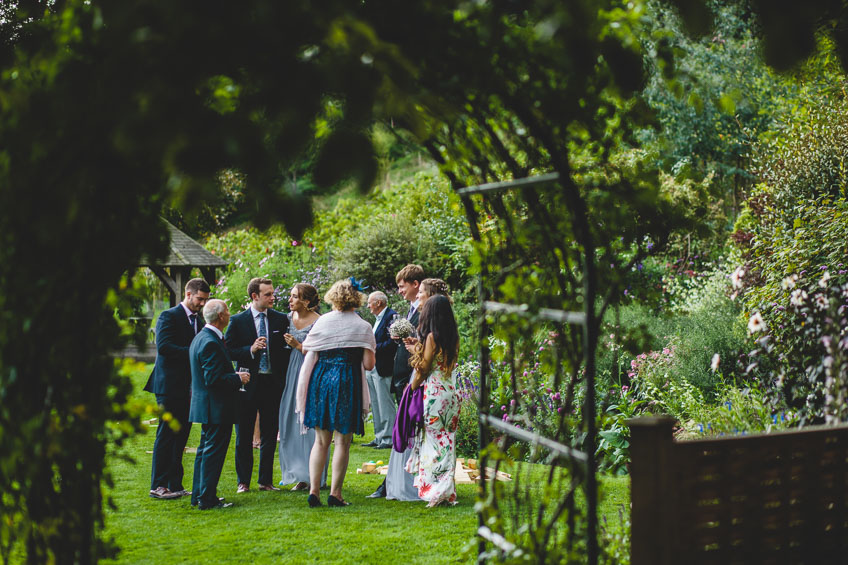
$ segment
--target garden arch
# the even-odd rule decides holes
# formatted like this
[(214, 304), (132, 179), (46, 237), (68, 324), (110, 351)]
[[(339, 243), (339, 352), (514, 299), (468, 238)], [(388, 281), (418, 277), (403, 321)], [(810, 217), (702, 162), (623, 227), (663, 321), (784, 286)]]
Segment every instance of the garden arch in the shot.
[[(480, 466), (484, 473), (490, 459), (497, 470), (518, 441), (530, 446), (529, 461), (538, 461), (543, 451), (550, 466), (541, 489), (536, 483), (540, 475), (527, 465), (517, 465), (511, 490), (495, 482), (480, 481), (480, 495), (478, 559), (521, 559), (529, 550), (538, 563), (583, 550), (588, 564), (598, 563), (595, 395), (595, 360), (599, 327), (607, 301), (597, 306), (596, 249), (586, 215), (580, 207), (573, 207), (566, 222), (547, 213), (551, 206), (560, 206), (571, 197), (560, 184), (558, 172), (528, 178), (466, 187), (457, 191), (462, 200), (475, 244), (481, 257), (478, 274), (479, 324), (479, 422)], [(539, 328), (554, 328), (552, 358), (547, 364), (553, 371), (552, 387), (558, 400), (561, 388), (565, 399), (558, 408), (557, 426), (547, 434), (540, 431), (531, 417), (535, 391), (521, 390), (520, 368), (531, 360), (527, 357), (528, 345)], [(509, 368), (494, 383), (490, 335), (497, 335), (500, 328), (507, 328), (501, 363)], [(492, 390), (505, 384), (513, 393), (505, 414), (493, 415)], [(528, 300), (519, 303), (503, 301), (517, 284)], [(579, 489), (585, 500), (585, 512), (581, 509)], [(580, 312), (567, 307), (583, 302)], [(582, 391), (582, 408), (577, 401)], [(536, 280), (539, 286), (526, 283)]]

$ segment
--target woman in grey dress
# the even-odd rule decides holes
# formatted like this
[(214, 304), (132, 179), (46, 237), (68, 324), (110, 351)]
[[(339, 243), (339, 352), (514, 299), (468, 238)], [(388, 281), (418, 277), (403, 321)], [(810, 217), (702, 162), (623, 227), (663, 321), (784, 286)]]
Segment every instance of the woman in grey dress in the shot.
[[(298, 377), (303, 362), (302, 343), (319, 316), (317, 312), (319, 301), (318, 293), (314, 286), (304, 283), (298, 283), (291, 290), (289, 300), (289, 322), (290, 333), (284, 335), (287, 344), (292, 350), (286, 376), (286, 381), (279, 412), (279, 458), (281, 470), (281, 485), (295, 483), (293, 491), (309, 489), (309, 459), (315, 436), (315, 430), (309, 430), (307, 434), (301, 434), (301, 426), (295, 412)], [(325, 467), (321, 483), (326, 486), (327, 467)]]

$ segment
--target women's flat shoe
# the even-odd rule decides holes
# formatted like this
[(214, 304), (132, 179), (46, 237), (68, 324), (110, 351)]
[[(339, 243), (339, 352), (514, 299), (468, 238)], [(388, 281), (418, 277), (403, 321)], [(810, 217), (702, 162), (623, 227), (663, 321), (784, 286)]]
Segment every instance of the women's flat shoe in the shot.
[(328, 506), (335, 507), (342, 507), (349, 506), (350, 503), (339, 499), (329, 494), (327, 501)]
[(313, 508), (322, 506), (322, 505), (319, 498), (315, 495), (314, 494), (310, 494), (307, 499), (308, 505)]

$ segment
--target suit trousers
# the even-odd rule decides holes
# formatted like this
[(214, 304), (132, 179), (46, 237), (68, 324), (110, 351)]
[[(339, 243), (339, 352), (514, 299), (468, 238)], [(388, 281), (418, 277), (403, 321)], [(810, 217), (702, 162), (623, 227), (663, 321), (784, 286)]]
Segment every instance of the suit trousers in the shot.
[(268, 374), (256, 374), (252, 378), (256, 379), (252, 396), (242, 397), (247, 393), (239, 392), (238, 418), (236, 426), (236, 439), (235, 460), (238, 482), (250, 485), (253, 468), (253, 433), (258, 409), (260, 424), (260, 447), (258, 481), (259, 485), (273, 485), (274, 456), (277, 451), (277, 434), (279, 427), (279, 413), (283, 387), (275, 376)]
[(191, 504), (206, 508), (218, 505), (217, 489), (232, 434), (232, 424), (202, 424), (200, 440), (195, 459)]
[[(170, 412), (173, 418), (171, 423), (160, 417), (153, 448), (151, 482), (151, 490), (164, 486), (173, 492), (184, 490), (183, 481), (184, 470), (183, 465), (183, 455), (188, 439), (192, 424), (188, 421), (190, 402), (190, 397), (182, 397), (176, 398), (170, 395), (156, 395), (157, 404), (166, 412)], [(171, 426), (175, 422), (179, 429), (175, 431)]]
[(375, 368), (366, 372), (366, 380), (368, 384), (371, 401), (371, 406), (374, 422), (375, 442), (379, 445), (391, 445), (393, 428), (397, 409), (391, 390), (391, 377), (380, 377)]

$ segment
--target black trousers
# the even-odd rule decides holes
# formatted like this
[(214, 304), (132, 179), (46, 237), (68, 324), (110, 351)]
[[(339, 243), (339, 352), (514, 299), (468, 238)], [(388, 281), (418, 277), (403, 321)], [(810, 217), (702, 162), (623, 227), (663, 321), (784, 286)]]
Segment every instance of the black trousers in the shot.
[(183, 463), (183, 454), (190, 432), (191, 424), (188, 420), (190, 401), (189, 397), (176, 398), (169, 395), (156, 395), (157, 403), (173, 415), (173, 422), (177, 424), (179, 429), (175, 431), (171, 426), (171, 422), (167, 422), (160, 417), (153, 448), (151, 482), (151, 490), (163, 486), (174, 492), (184, 490), (183, 481), (184, 472)]
[(236, 439), (235, 462), (238, 482), (250, 485), (253, 468), (253, 434), (257, 411), (259, 412), (260, 428), (260, 445), (258, 483), (262, 485), (273, 485), (274, 455), (277, 451), (277, 434), (279, 427), (279, 412), (283, 386), (278, 377), (268, 374), (254, 374), (250, 379), (255, 379), (254, 388), (250, 393), (239, 392), (238, 420), (236, 426)]
[(195, 459), (191, 500), (191, 504), (206, 508), (218, 505), (217, 487), (223, 467), (232, 434), (232, 424), (202, 424), (200, 440)]

